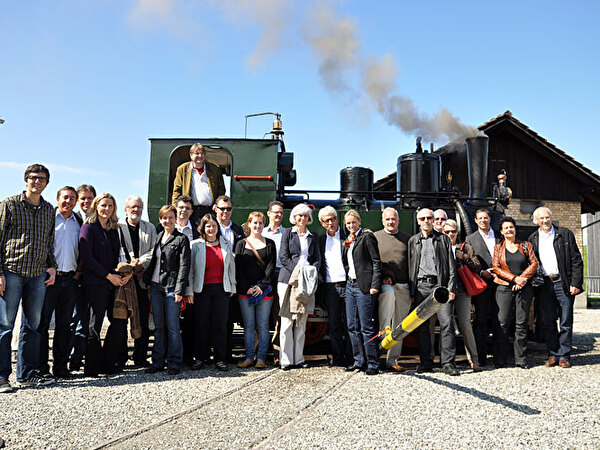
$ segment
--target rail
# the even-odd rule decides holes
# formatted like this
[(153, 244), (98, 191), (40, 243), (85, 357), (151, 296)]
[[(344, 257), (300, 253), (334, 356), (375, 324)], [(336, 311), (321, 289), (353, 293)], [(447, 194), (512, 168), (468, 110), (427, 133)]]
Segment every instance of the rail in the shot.
[(588, 296), (600, 296), (600, 276), (585, 276), (584, 279), (584, 287), (586, 291)]

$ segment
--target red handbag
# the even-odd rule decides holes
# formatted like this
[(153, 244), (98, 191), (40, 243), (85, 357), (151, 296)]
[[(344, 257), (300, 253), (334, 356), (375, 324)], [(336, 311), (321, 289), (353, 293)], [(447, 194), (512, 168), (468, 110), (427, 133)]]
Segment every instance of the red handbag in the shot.
[[(479, 295), (486, 289), (487, 285), (485, 281), (477, 274), (472, 271), (467, 265), (461, 263), (457, 268), (458, 275), (459, 275), (465, 287), (467, 295), (471, 296)], [(465, 243), (463, 243), (460, 248), (461, 252)]]

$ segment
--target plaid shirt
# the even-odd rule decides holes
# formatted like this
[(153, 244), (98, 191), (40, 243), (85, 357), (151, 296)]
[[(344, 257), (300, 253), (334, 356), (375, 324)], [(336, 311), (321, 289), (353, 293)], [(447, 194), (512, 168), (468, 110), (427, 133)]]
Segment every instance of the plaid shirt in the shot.
[(32, 277), (39, 276), (49, 267), (57, 268), (54, 252), (54, 229), (55, 211), (51, 204), (41, 198), (39, 206), (33, 205), (26, 200), (25, 193), (23, 193), (7, 198), (0, 203), (0, 274), (9, 271), (24, 277)]

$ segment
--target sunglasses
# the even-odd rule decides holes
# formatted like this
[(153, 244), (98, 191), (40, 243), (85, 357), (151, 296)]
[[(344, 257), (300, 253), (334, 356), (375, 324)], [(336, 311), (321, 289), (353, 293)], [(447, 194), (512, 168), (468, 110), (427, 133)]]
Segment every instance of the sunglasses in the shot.
[(228, 212), (232, 211), (233, 208), (231, 207), (219, 207), (217, 206), (216, 208), (223, 212)]
[(444, 230), (444, 234), (457, 234), (457, 230)]
[(445, 221), (448, 219), (437, 217), (439, 218), (434, 218), (434, 221)]
[(419, 216), (418, 221), (424, 222), (425, 221), (429, 221), (433, 220), (433, 217), (431, 216), (426, 216), (422, 217), (420, 217)]

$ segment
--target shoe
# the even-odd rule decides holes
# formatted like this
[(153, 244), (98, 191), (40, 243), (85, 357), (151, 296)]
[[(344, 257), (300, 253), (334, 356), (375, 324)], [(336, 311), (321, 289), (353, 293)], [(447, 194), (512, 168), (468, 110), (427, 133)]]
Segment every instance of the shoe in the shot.
[(0, 379), (0, 393), (10, 393), (14, 392), (14, 389), (13, 389), (8, 381), (4, 379)]
[(461, 374), (460, 373), (453, 364), (445, 364), (442, 369), (442, 373), (443, 372), (448, 375), (453, 376), (458, 376)]
[(204, 364), (203, 361), (197, 360), (191, 365), (191, 370), (194, 371), (196, 371), (204, 368)]
[(73, 374), (65, 368), (61, 368), (63, 369), (54, 369), (53, 372), (55, 378), (65, 379), (69, 379), (73, 378)]
[(72, 372), (74, 372), (79, 371), (82, 367), (82, 361), (77, 361), (73, 360), (69, 362), (68, 369), (69, 370)]
[(431, 366), (427, 366), (419, 365), (417, 368), (416, 372), (419, 373), (433, 373), (433, 369)]
[(570, 361), (566, 360), (560, 360), (559, 362), (559, 366), (562, 368), (571, 368), (571, 365)]
[(394, 364), (396, 365), (388, 366), (386, 369), (391, 372), (396, 372), (398, 373), (403, 372), (406, 370), (405, 367), (401, 366), (402, 365)]
[(516, 363), (515, 366), (519, 368), (527, 370), (528, 369), (530, 369), (530, 366), (526, 363), (522, 362), (524, 363)]
[(147, 368), (151, 366), (151, 363), (147, 360), (140, 360), (138, 361), (134, 361), (133, 368), (137, 369), (140, 368)]
[(354, 365), (350, 365), (352, 366), (348, 366), (343, 369), (347, 372), (352, 372), (357, 370), (361, 370), (362, 368), (360, 366)]
[(255, 363), (253, 360), (249, 360), (247, 359), (242, 362), (238, 363), (237, 366), (238, 367), (243, 369), (248, 368), (256, 364)]
[(46, 386), (56, 383), (56, 380), (51, 374), (49, 379), (48, 377), (45, 378), (34, 372), (29, 378), (22, 380), (17, 380), (17, 383), (21, 386), (35, 386), (39, 387)]
[(501, 362), (495, 362), (494, 365), (495, 368), (498, 369), (505, 368), (506, 366), (506, 364)]
[(150, 366), (149, 368), (145, 369), (145, 371), (144, 372), (148, 374), (153, 374), (164, 371), (164, 368), (162, 367)]
[(221, 361), (219, 361), (215, 363), (215, 368), (218, 370), (223, 372), (228, 371), (228, 368), (225, 362)]
[(484, 370), (476, 363), (471, 363), (471, 368), (474, 373), (481, 372)]
[(374, 368), (367, 368), (365, 372), (365, 374), (369, 376), (372, 375), (377, 375), (379, 372), (379, 370)]
[(290, 365), (283, 365), (282, 367), (281, 365), (281, 370), (286, 371), (288, 371), (292, 369), (292, 366)]
[(553, 367), (558, 365), (559, 363), (556, 357), (554, 356), (550, 356), (546, 362), (544, 363), (545, 367)]
[(181, 370), (176, 368), (169, 368), (167, 372), (169, 376), (170, 375), (177, 375), (181, 373)]
[(305, 369), (309, 368), (309, 364), (305, 361), (295, 366), (298, 368), (301, 369)]
[(260, 360), (257, 360), (256, 364), (253, 366), (257, 369), (263, 369), (267, 367), (264, 361)]

